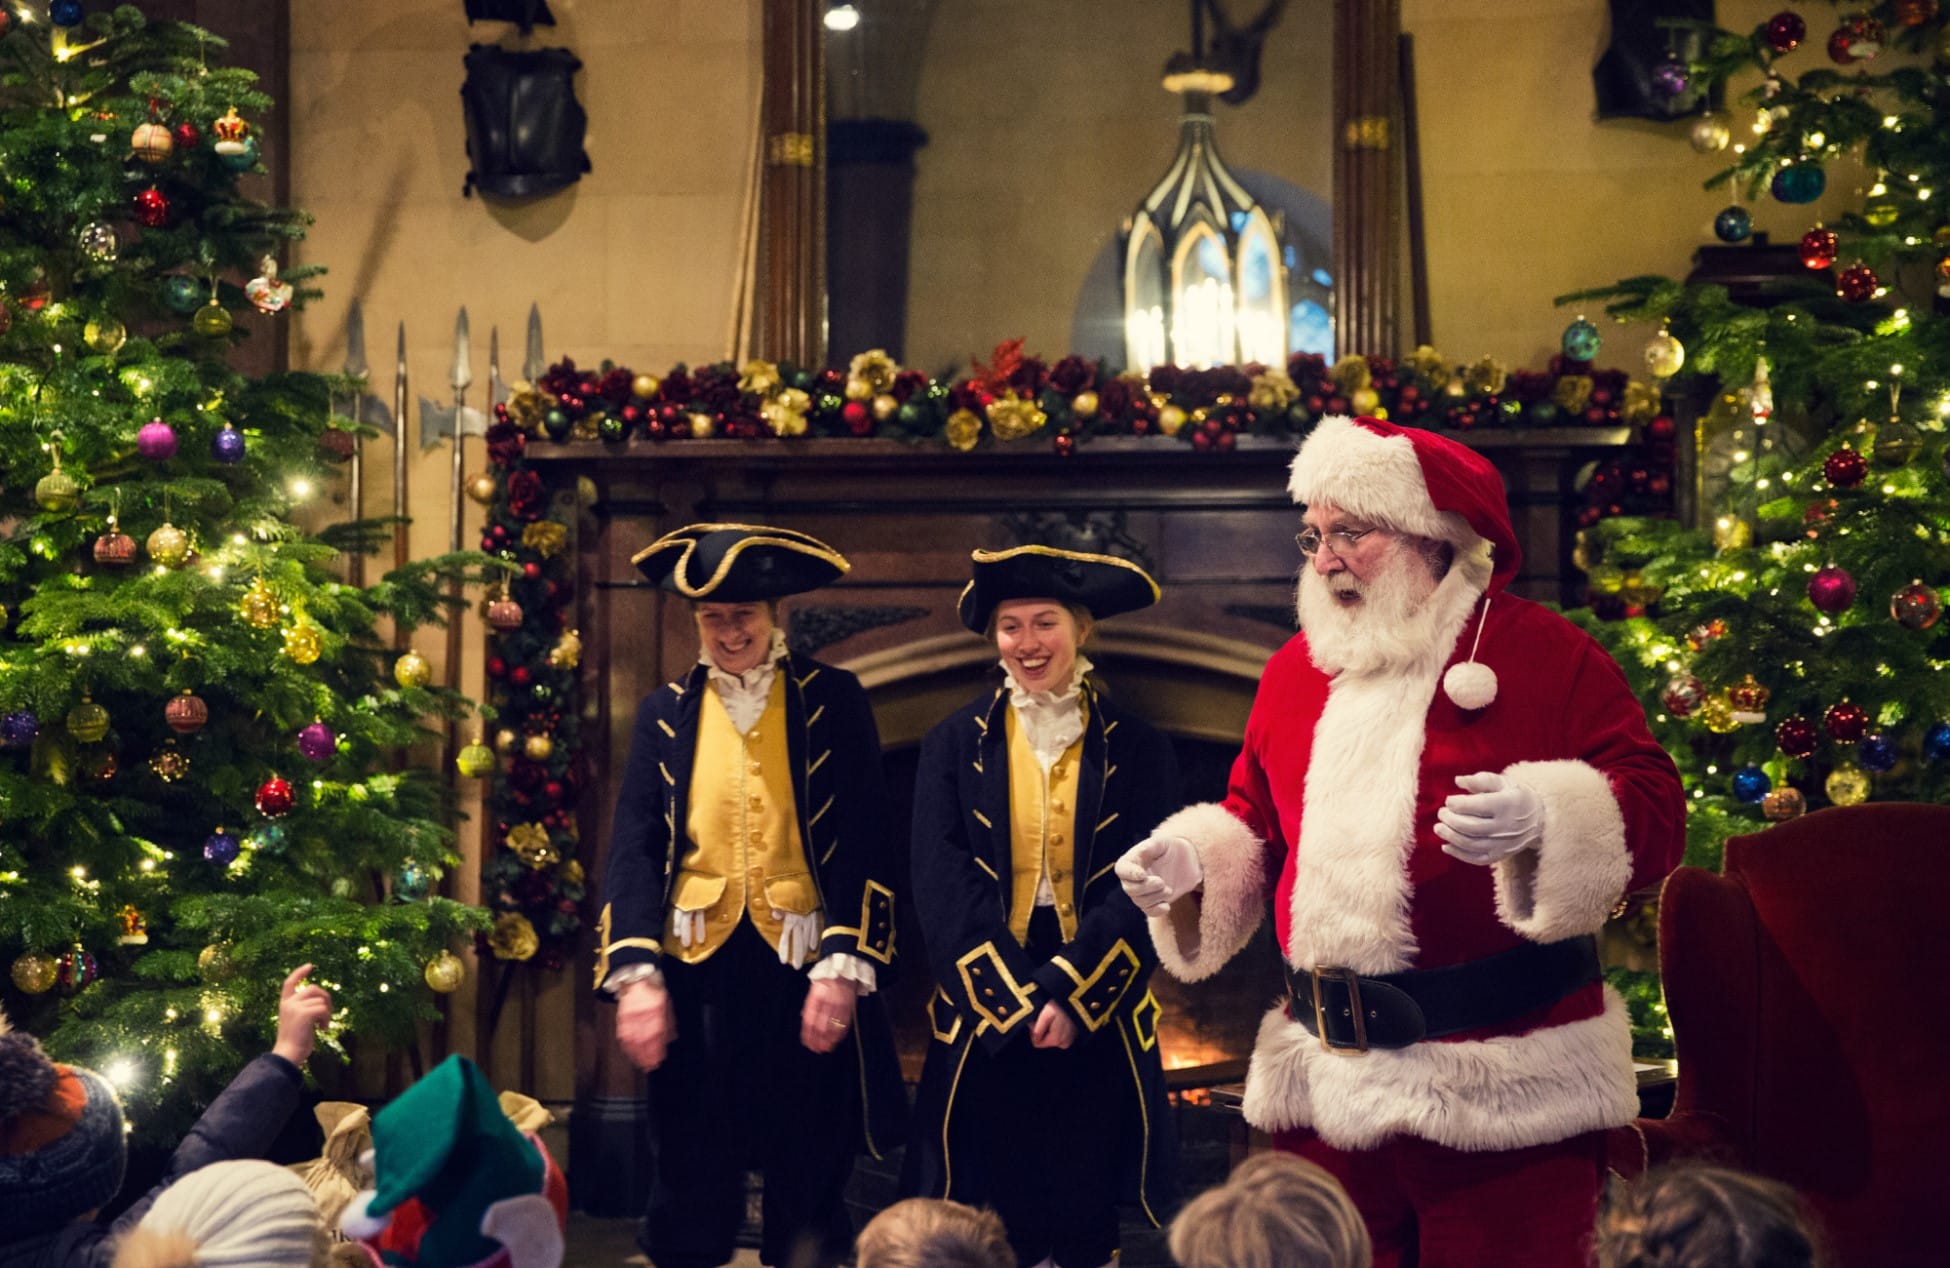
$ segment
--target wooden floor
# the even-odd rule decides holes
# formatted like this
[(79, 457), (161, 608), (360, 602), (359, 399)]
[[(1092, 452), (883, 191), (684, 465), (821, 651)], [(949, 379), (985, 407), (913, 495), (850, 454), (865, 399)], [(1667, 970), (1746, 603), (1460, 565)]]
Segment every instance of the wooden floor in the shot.
[[(571, 1212), (567, 1226), (564, 1264), (582, 1268), (617, 1268), (624, 1265), (642, 1267), (650, 1263), (635, 1244), (636, 1221), (632, 1219), (603, 1219)], [(757, 1268), (760, 1262), (756, 1250), (740, 1249), (729, 1263), (739, 1268)]]

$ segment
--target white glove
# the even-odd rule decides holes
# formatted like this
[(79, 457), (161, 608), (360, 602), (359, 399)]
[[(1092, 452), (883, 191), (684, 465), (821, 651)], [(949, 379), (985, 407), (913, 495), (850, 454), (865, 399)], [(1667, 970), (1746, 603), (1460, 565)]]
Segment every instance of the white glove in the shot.
[(816, 951), (822, 930), (819, 914), (815, 912), (802, 914), (782, 912), (775, 909), (772, 915), (783, 923), (777, 952), (780, 962), (787, 967), (796, 969)]
[(1537, 794), (1525, 786), (1507, 780), (1499, 773), (1486, 771), (1457, 778), (1457, 784), (1465, 793), (1449, 796), (1437, 814), (1436, 834), (1444, 841), (1443, 852), (1471, 864), (1488, 865), (1541, 842), (1544, 828), (1544, 807)]
[(1113, 868), (1126, 893), (1147, 917), (1166, 914), (1172, 900), (1196, 890), (1202, 883), (1202, 869), (1195, 849), (1189, 840), (1178, 836), (1153, 836), (1135, 845), (1122, 855)]
[(688, 911), (679, 909), (672, 913), (673, 930), (681, 946), (687, 949), (706, 940), (705, 920), (706, 914), (704, 910)]

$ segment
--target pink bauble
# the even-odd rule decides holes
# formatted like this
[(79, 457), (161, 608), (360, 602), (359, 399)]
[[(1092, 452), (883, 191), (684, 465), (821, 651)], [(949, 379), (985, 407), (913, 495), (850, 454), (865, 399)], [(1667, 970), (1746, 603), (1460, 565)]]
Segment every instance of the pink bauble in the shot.
[(172, 427), (160, 419), (154, 419), (139, 430), (137, 438), (137, 448), (143, 458), (153, 461), (164, 461), (174, 456), (178, 446), (177, 435)]
[(1839, 566), (1829, 565), (1818, 570), (1808, 582), (1809, 601), (1819, 610), (1830, 615), (1843, 611), (1851, 605), (1856, 594), (1856, 584), (1851, 575)]

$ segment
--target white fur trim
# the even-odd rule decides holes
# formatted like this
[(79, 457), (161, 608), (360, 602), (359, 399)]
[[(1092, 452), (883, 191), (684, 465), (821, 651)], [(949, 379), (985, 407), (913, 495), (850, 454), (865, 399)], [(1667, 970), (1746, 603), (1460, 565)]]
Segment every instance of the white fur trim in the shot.
[(1286, 953), (1295, 967), (1345, 966), (1370, 975), (1410, 968), (1417, 950), (1409, 923), (1410, 892), (1405, 865), (1415, 839), (1417, 801), (1428, 713), (1440, 675), (1481, 591), (1481, 579), (1473, 570), (1457, 568), (1445, 576), (1428, 603), (1430, 636), (1418, 664), (1366, 674), (1343, 671), (1333, 679), (1328, 699), (1315, 726), (1305, 786), (1305, 808), (1297, 845), (1295, 882), (1290, 898), (1291, 930)]
[(1550, 942), (1599, 930), (1624, 892), (1631, 875), (1632, 860), (1625, 841), (1623, 817), (1605, 775), (1587, 762), (1570, 759), (1512, 764), (1502, 772), (1506, 779), (1530, 789), (1543, 801), (1543, 839), (1535, 851), (1522, 851), (1493, 865), (1497, 913), (1505, 925), (1536, 942)]
[(392, 1219), (391, 1213), (383, 1217), (375, 1217), (368, 1213), (368, 1205), (376, 1196), (376, 1190), (366, 1189), (356, 1194), (343, 1210), (339, 1223), (339, 1231), (349, 1239), (357, 1241), (376, 1239), (390, 1224)]
[(483, 1236), (500, 1243), (507, 1249), (511, 1268), (559, 1268), (564, 1254), (563, 1232), (553, 1205), (540, 1192), (516, 1195), (491, 1204), (483, 1213), (479, 1228)]
[(1473, 711), (1486, 707), (1495, 700), (1499, 684), (1496, 674), (1488, 665), (1472, 660), (1451, 665), (1445, 673), (1442, 682), (1443, 692), (1460, 708)]
[(1388, 526), (1410, 534), (1450, 542), (1472, 552), (1485, 542), (1460, 513), (1436, 510), (1411, 441), (1405, 436), (1382, 436), (1341, 415), (1322, 418), (1302, 444), (1290, 468), (1289, 493), (1297, 504), (1327, 503), (1357, 519)]
[[(1244, 946), (1263, 919), (1270, 878), (1266, 874), (1265, 843), (1220, 803), (1200, 803), (1180, 809), (1157, 826), (1152, 836), (1181, 836), (1192, 843), (1202, 871), (1201, 899), (1177, 902), (1169, 915), (1150, 918), (1149, 925), (1162, 965), (1174, 976), (1189, 983), (1210, 977)], [(1184, 914), (1196, 911), (1196, 925)]]
[(1414, 1136), (1451, 1148), (1476, 1151), (1522, 1148), (1631, 1122), (1638, 1110), (1628, 1017), (1622, 1000), (1606, 986), (1604, 1011), (1595, 1017), (1521, 1035), (1460, 1042), (1428, 1041), (1401, 1050), (1374, 1050), (1353, 1056), (1331, 1053), (1277, 1006), (1263, 1018), (1247, 1077), (1243, 1111), (1249, 1123), (1269, 1132), (1311, 1125), (1328, 1144), (1344, 1149), (1369, 1149), (1396, 1135)]

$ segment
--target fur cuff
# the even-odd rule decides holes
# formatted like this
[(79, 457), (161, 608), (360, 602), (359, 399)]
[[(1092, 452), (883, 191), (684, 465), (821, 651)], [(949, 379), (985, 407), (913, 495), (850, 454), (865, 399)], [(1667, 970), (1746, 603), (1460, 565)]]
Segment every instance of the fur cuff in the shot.
[(1163, 967), (1181, 981), (1194, 982), (1210, 977), (1244, 946), (1264, 918), (1268, 882), (1264, 843), (1221, 803), (1202, 803), (1179, 810), (1157, 826), (1152, 836), (1179, 836), (1192, 842), (1202, 871), (1200, 898), (1177, 902), (1169, 914), (1149, 919), (1151, 933)]
[(1584, 1020), (1517, 1035), (1462, 1042), (1427, 1041), (1394, 1051), (1376, 1050), (1354, 1056), (1330, 1053), (1278, 1006), (1264, 1017), (1250, 1064), (1242, 1109), (1249, 1124), (1269, 1132), (1310, 1126), (1329, 1144), (1344, 1150), (1369, 1149), (1396, 1135), (1412, 1136), (1455, 1149), (1474, 1151), (1518, 1149), (1630, 1123), (1639, 1111), (1624, 1002), (1606, 986), (1604, 1013)]
[(1535, 791), (1544, 805), (1544, 836), (1535, 851), (1523, 851), (1494, 865), (1497, 914), (1506, 926), (1532, 940), (1546, 943), (1598, 931), (1625, 891), (1633, 863), (1625, 841), (1623, 817), (1606, 777), (1598, 769), (1578, 760), (1515, 763), (1502, 772), (1507, 779)]

